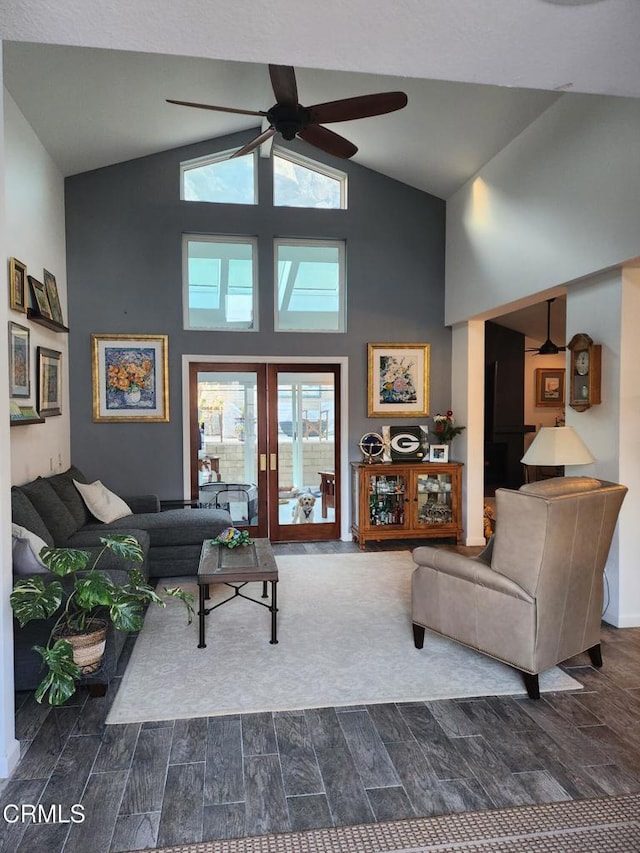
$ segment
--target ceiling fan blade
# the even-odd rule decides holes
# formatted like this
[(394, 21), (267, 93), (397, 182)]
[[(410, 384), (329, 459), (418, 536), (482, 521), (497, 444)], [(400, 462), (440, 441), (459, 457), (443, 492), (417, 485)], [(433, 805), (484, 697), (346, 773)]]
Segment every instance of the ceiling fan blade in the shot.
[(343, 137), (324, 127), (315, 124), (311, 124), (297, 132), (300, 138), (331, 155), (345, 159), (352, 157), (358, 151), (358, 147)]
[(295, 107), (298, 105), (298, 96), (297, 87), (294, 69), (290, 66), (273, 65), (269, 64), (269, 72), (271, 81), (277, 103), (288, 106)]
[(249, 153), (257, 148), (273, 136), (276, 132), (275, 128), (270, 127), (245, 145), (233, 153), (229, 159), (231, 159), (239, 157)]
[(262, 111), (255, 111), (224, 107), (177, 100), (169, 99), (165, 99), (169, 103), (190, 107), (243, 115), (254, 116), (258, 116), (262, 117), (266, 116), (266, 112)]
[(319, 104), (309, 107), (312, 121), (318, 123), (330, 123), (357, 119), (384, 114), (401, 109), (407, 105), (408, 99), (406, 94), (402, 92), (388, 92), (343, 99)]

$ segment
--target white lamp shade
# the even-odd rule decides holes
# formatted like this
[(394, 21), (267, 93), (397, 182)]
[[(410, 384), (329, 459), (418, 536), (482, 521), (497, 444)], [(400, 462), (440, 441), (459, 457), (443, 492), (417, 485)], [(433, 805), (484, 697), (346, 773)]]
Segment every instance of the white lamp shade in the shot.
[(564, 427), (542, 427), (521, 460), (523, 464), (535, 466), (559, 466), (589, 464), (594, 461), (594, 458), (584, 443), (572, 427), (566, 426)]

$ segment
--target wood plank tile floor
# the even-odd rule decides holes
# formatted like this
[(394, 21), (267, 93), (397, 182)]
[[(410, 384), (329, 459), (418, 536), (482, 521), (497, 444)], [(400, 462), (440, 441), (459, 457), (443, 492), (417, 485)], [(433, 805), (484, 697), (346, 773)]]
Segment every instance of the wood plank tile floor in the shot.
[[(586, 688), (582, 692), (548, 694), (536, 703), (522, 696), (331, 708), (110, 726), (103, 725), (136, 638), (131, 638), (122, 657), (120, 673), (103, 699), (89, 699), (81, 689), (72, 704), (54, 710), (38, 705), (30, 692), (16, 696), (16, 725), (23, 755), (15, 774), (0, 787), (0, 852), (103, 853), (291, 830), (299, 830), (640, 791), (640, 629), (616, 629), (603, 624), (603, 670), (594, 670), (582, 656), (562, 665)], [(62, 822), (41, 824), (1, 821), (6, 804), (59, 805)], [(330, 553), (358, 550), (351, 542), (275, 545), (276, 553)], [(84, 806), (85, 823), (69, 823), (73, 804)], [(366, 550), (408, 548), (417, 543), (370, 544)]]

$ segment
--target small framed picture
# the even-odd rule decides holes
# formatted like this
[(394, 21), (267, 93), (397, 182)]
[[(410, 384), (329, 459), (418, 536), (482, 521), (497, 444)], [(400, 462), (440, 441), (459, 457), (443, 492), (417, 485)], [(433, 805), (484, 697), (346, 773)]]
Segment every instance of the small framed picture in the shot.
[(44, 284), (48, 299), (53, 320), (63, 325), (63, 316), (57, 288), (56, 280), (54, 275), (44, 268), (43, 273)]
[(38, 410), (40, 417), (45, 417), (62, 414), (62, 376), (61, 363), (62, 353), (42, 347), (38, 347), (37, 352), (38, 370), (37, 368), (38, 389), (37, 393), (38, 399)]
[(93, 420), (114, 422), (141, 421), (169, 422), (168, 372), (168, 335), (144, 335), (92, 334)]
[(54, 319), (52, 313), (46, 289), (43, 283), (31, 276), (27, 276), (31, 289), (35, 308), (40, 315), (50, 320)]
[(10, 285), (10, 308), (25, 314), (27, 309), (26, 300), (26, 265), (21, 262), (17, 259), (12, 257), (10, 260), (9, 281)]
[(429, 462), (447, 463), (449, 460), (449, 447), (447, 444), (437, 445), (432, 443), (429, 447)]
[(564, 406), (565, 394), (565, 368), (539, 368), (535, 370), (536, 388), (535, 407), (549, 407), (560, 408)]
[(30, 397), (30, 330), (14, 322), (9, 322), (9, 360), (10, 382), (10, 397)]

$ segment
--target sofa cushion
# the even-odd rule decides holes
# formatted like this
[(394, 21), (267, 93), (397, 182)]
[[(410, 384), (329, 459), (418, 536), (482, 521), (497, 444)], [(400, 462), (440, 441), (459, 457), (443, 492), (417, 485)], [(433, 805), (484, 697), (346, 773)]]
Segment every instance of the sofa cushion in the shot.
[(64, 545), (69, 537), (78, 529), (78, 525), (70, 512), (47, 479), (39, 477), (37, 479), (26, 484), (21, 487), (43, 520), (51, 534), (56, 545)]
[(129, 562), (108, 549), (104, 553), (97, 566), (98, 570), (107, 571), (111, 574), (115, 571), (126, 570), (133, 568), (139, 568), (148, 579), (149, 574), (148, 553), (149, 555), (150, 541), (149, 535), (145, 530), (133, 528), (125, 530), (116, 528), (105, 530), (102, 524), (99, 529), (89, 529), (85, 528), (72, 535), (66, 546), (83, 550), (89, 551), (94, 559), (103, 546), (100, 540), (101, 536), (120, 534), (134, 536), (137, 540), (146, 558), (143, 563)]
[(13, 486), (11, 490), (12, 520), (14, 523), (28, 530), (45, 541), (47, 545), (53, 546), (54, 542), (53, 536), (49, 530), (33, 504), (20, 487)]
[(151, 548), (182, 545), (201, 545), (205, 538), (213, 538), (232, 523), (228, 511), (212, 509), (175, 509), (157, 513), (139, 513), (119, 519), (110, 525), (88, 525), (85, 529), (97, 529), (106, 533), (111, 529), (118, 528), (123, 531), (132, 528), (139, 528), (149, 532)]
[(71, 466), (68, 470), (60, 474), (52, 476), (48, 480), (54, 489), (74, 518), (78, 527), (79, 528), (91, 520), (91, 515), (77, 489), (74, 484), (74, 480), (81, 483), (86, 483), (87, 479), (77, 467)]
[(48, 569), (39, 556), (42, 549), (47, 546), (44, 540), (19, 525), (12, 523), (12, 566), (14, 575), (24, 575), (48, 573)]
[(100, 480), (88, 484), (84, 484), (74, 480), (74, 484), (90, 512), (95, 518), (104, 523), (111, 523), (121, 518), (132, 514), (131, 509), (124, 500), (104, 486)]

